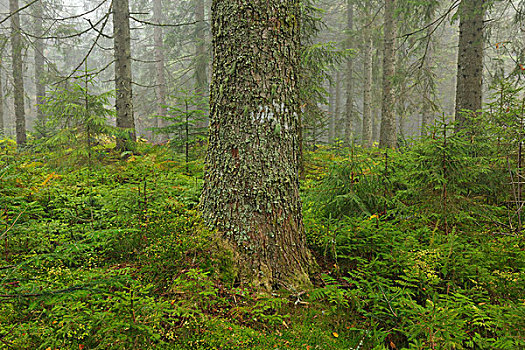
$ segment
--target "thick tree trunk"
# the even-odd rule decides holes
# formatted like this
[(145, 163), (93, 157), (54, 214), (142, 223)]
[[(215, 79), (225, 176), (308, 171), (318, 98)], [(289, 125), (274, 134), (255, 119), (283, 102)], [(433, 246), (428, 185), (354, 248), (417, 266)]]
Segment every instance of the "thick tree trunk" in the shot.
[(460, 22), (459, 47), (458, 60), (455, 115), (458, 129), (466, 126), (467, 120), (464, 111), (469, 111), (473, 114), (482, 108), (482, 85), (483, 63), (483, 23), (485, 11), (485, 0), (462, 0), (459, 8)]
[(373, 126), (372, 115), (372, 97), (371, 93), (372, 89), (372, 70), (373, 66), (372, 55), (372, 41), (371, 34), (369, 29), (365, 29), (363, 56), (363, 61), (364, 65), (363, 70), (364, 79), (363, 88), (363, 116), (362, 139), (362, 145), (365, 147), (372, 147), (372, 130)]
[(396, 0), (385, 0), (384, 28), (383, 71), (383, 85), (382, 108), (382, 112), (379, 147), (384, 148), (395, 148), (397, 143), (397, 127), (395, 109), (394, 83), (395, 67), (395, 45), (396, 27), (395, 14)]
[[(353, 143), (356, 125), (353, 104), (354, 97), (353, 94), (353, 58), (349, 57), (347, 60), (346, 75), (346, 108), (345, 119), (346, 117), (345, 126), (345, 143), (348, 147)], [(347, 30), (348, 32), (346, 40), (346, 49), (352, 49), (352, 36), (354, 17), (354, 9), (353, 0), (347, 0)]]
[(129, 0), (113, 0), (113, 7), (114, 45), (115, 68), (116, 106), (116, 126), (122, 130), (126, 130), (127, 137), (119, 137), (117, 140), (117, 149), (124, 150), (129, 148), (129, 142), (136, 142), (136, 137), (135, 124), (133, 112), (132, 89), (131, 54), (130, 35), (129, 12)]
[[(167, 116), (166, 99), (166, 88), (165, 71), (164, 73), (165, 65), (163, 33), (163, 29), (160, 25), (154, 26), (154, 44), (156, 80), (157, 113), (158, 116), (163, 117)], [(163, 22), (163, 18), (162, 0), (153, 0), (153, 14), (155, 23), (159, 24)], [(157, 123), (157, 127), (165, 127), (167, 124), (165, 119), (160, 118), (156, 118)], [(167, 139), (166, 135), (162, 134), (157, 138), (161, 143)]]
[(300, 5), (298, 0), (213, 0), (212, 5), (212, 24), (214, 63), (211, 88), (210, 135), (202, 200), (202, 212), (207, 223), (216, 228), (235, 253), (240, 282), (253, 282), (257, 288), (267, 290), (280, 286), (299, 288), (310, 284), (307, 272), (312, 260), (305, 241), (299, 193), (298, 167), (299, 147), (298, 133), (300, 108), (298, 90)]
[(35, 60), (35, 76), (36, 98), (36, 104), (35, 102), (37, 123), (42, 126), (45, 122), (45, 118), (41, 107), (45, 100), (46, 88), (44, 80), (45, 61), (44, 52), (44, 42), (42, 38), (43, 34), (43, 7), (41, 1), (38, 1), (32, 5), (33, 7), (34, 28), (35, 34), (34, 46)]
[(11, 36), (12, 58), (12, 64), (14, 88), (15, 123), (16, 129), (16, 140), (19, 147), (24, 146), (26, 142), (26, 125), (24, 99), (23, 67), (22, 56), (22, 43), (20, 23), (20, 17), (18, 12), (19, 8), (18, 0), (9, 0), (10, 13), (12, 13), (11, 22)]

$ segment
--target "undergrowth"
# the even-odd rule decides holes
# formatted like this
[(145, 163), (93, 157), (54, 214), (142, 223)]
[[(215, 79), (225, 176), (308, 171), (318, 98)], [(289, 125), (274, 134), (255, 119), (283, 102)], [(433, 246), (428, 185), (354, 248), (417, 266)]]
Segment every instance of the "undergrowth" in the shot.
[(139, 144), (133, 153), (119, 154), (101, 146), (87, 164), (73, 161), (62, 152), (41, 151), (19, 155), (10, 140), (0, 141), (0, 348), (11, 349), (451, 349), (525, 349), (525, 244), (518, 217), (511, 205), (507, 177), (517, 170), (484, 141), (471, 143), (438, 128), (428, 139), (396, 151), (321, 148), (306, 155), (306, 179), (302, 185), (305, 229), (310, 246), (317, 259), (323, 274), (311, 277), (316, 283), (314, 290), (261, 294), (247, 286), (237, 286), (232, 254), (220, 244), (201, 221), (198, 210), (202, 173), (202, 159), (189, 163), (168, 148)]

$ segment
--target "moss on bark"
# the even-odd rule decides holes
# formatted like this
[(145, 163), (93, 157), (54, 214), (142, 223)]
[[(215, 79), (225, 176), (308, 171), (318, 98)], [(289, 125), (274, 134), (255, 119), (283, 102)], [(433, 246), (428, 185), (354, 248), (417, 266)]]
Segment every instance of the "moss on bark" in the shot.
[(278, 287), (298, 288), (310, 284), (307, 271), (312, 259), (305, 242), (299, 193), (298, 164), (299, 159), (298, 122), (300, 110), (298, 104), (299, 30), (299, 0), (214, 0), (212, 4), (212, 23), (214, 59), (211, 88), (210, 135), (202, 200), (202, 208), (205, 219), (230, 243), (235, 253), (241, 282), (252, 282), (259, 288), (268, 290)]

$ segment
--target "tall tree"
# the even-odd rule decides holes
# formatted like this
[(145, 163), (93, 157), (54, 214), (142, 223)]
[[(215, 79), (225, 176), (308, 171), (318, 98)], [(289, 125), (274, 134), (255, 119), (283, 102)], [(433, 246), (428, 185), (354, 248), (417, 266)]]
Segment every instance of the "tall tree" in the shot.
[(195, 30), (195, 40), (196, 44), (195, 61), (195, 89), (197, 94), (204, 96), (208, 88), (207, 69), (206, 45), (205, 28), (205, 21), (204, 0), (195, 0), (195, 19), (196, 23)]
[(336, 119), (335, 112), (335, 101), (334, 97), (335, 93), (334, 83), (330, 81), (329, 84), (329, 102), (328, 100), (329, 107), (328, 116), (329, 120), (328, 125), (329, 129), (328, 138), (329, 143), (333, 143), (335, 140)]
[(237, 258), (240, 281), (252, 282), (259, 288), (268, 290), (278, 286), (298, 287), (310, 284), (307, 271), (312, 259), (305, 242), (299, 193), (298, 162), (299, 153), (298, 126), (300, 109), (299, 104), (298, 76), (300, 41), (299, 36), (300, 0), (212, 0), (212, 25), (214, 61), (211, 88), (210, 135), (202, 200), (202, 209), (205, 220), (219, 231), (226, 242), (230, 244)]
[(395, 148), (397, 143), (397, 130), (395, 108), (394, 83), (395, 67), (396, 20), (395, 16), (396, 0), (385, 0), (384, 21), (384, 37), (383, 60), (383, 83), (382, 110), (379, 146), (383, 148)]
[(3, 46), (0, 46), (0, 136), (3, 136), (5, 133), (4, 109), (4, 104), (3, 83), (3, 78), (2, 74), (3, 68), (3, 63), (2, 59), (3, 55)]
[[(340, 125), (342, 124), (341, 115), (341, 74), (339, 70), (336, 71), (335, 82), (335, 96), (334, 117), (336, 125)], [(335, 139), (343, 137), (342, 132), (342, 128), (340, 127), (335, 129)]]
[(433, 28), (432, 27), (427, 30), (428, 41), (427, 46), (421, 69), (422, 75), (420, 79), (422, 83), (423, 101), (421, 105), (421, 122), (420, 135), (425, 136), (427, 127), (433, 122), (434, 116), (434, 101), (435, 93), (434, 95), (435, 85), (433, 67), (433, 61), (434, 47), (435, 43), (432, 37), (432, 32)]
[[(353, 83), (354, 85), (353, 76), (353, 65), (354, 61), (352, 56), (347, 58), (346, 75), (346, 107), (345, 114), (346, 118), (345, 125), (345, 141), (346, 145), (350, 146), (354, 138), (354, 134), (356, 126), (354, 118), (354, 108)], [(353, 0), (347, 0), (347, 28), (346, 49), (352, 49), (352, 35), (354, 19), (354, 9)]]
[(37, 120), (39, 124), (44, 124), (44, 114), (41, 107), (45, 98), (46, 88), (44, 80), (45, 61), (44, 52), (44, 40), (42, 39), (43, 33), (43, 6), (42, 1), (37, 1), (32, 5), (33, 13), (34, 27), (35, 39), (34, 43), (35, 65), (35, 76), (36, 98), (36, 102)]
[(364, 28), (363, 58), (363, 73), (364, 77), (363, 88), (363, 115), (362, 138), (362, 145), (365, 147), (372, 147), (372, 130), (373, 126), (372, 115), (372, 76), (373, 72), (372, 41), (371, 32), (370, 28)]
[[(157, 100), (157, 115), (161, 117), (166, 117), (167, 113), (166, 102), (167, 88), (166, 90), (165, 64), (163, 30), (162, 26), (159, 24), (163, 23), (164, 16), (163, 18), (162, 0), (153, 0), (153, 11), (154, 21), (158, 24), (154, 28), (154, 47), (155, 61), (156, 83), (155, 87)], [(166, 127), (164, 118), (156, 118), (157, 122), (157, 127)], [(164, 141), (163, 137), (162, 135), (160, 141)]]
[(14, 89), (15, 122), (16, 130), (16, 138), (17, 146), (21, 147), (25, 145), (27, 140), (26, 133), (26, 125), (24, 99), (23, 65), (22, 56), (22, 41), (21, 32), (18, 0), (9, 0), (9, 7), (11, 15), (11, 37), (12, 59), (12, 65)]
[(129, 21), (130, 17), (129, 8), (129, 0), (113, 0), (113, 17), (114, 39), (115, 76), (116, 98), (116, 125), (118, 128), (128, 130), (127, 137), (119, 137), (117, 141), (117, 149), (129, 149), (128, 141), (136, 142), (135, 122), (133, 112), (132, 89), (131, 52), (130, 26)]
[(482, 85), (483, 63), (483, 24), (486, 0), (462, 0), (458, 10), (460, 19), (459, 48), (458, 56), (457, 75), (456, 100), (455, 115), (458, 129), (466, 125), (467, 119), (464, 111), (476, 112), (482, 108)]
[(372, 75), (372, 89), (373, 93), (372, 100), (373, 107), (372, 116), (373, 121), (372, 134), (372, 138), (374, 142), (378, 142), (380, 137), (380, 133), (381, 115), (380, 115), (382, 103), (381, 95), (382, 83), (382, 68), (381, 64), (382, 58), (382, 51), (379, 47), (374, 50), (373, 61), (373, 67), (374, 67)]

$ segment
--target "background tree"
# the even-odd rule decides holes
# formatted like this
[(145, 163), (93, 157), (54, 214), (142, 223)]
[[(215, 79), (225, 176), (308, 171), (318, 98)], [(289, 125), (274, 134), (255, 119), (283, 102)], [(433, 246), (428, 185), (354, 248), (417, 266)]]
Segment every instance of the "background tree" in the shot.
[(35, 90), (36, 99), (35, 103), (37, 123), (41, 125), (46, 122), (44, 120), (44, 115), (42, 111), (42, 104), (45, 98), (46, 92), (46, 87), (44, 79), (45, 65), (45, 60), (44, 53), (45, 47), (43, 38), (43, 16), (44, 14), (42, 1), (37, 1), (32, 7), (33, 22), (35, 39), (34, 42), (34, 62), (35, 82), (36, 92)]
[(212, 24), (214, 63), (211, 90), (211, 118), (209, 147), (206, 159), (206, 169), (202, 200), (203, 215), (207, 222), (218, 229), (223, 238), (231, 245), (235, 253), (241, 282), (254, 282), (256, 287), (269, 290), (277, 286), (299, 287), (310, 284), (307, 272), (312, 259), (305, 244), (299, 190), (298, 173), (299, 149), (298, 140), (299, 96), (298, 77), (300, 41), (299, 35), (300, 3), (295, 0), (258, 0), (249, 2), (225, 0), (213, 0), (212, 5)]
[(4, 118), (4, 107), (5, 103), (4, 101), (3, 80), (3, 69), (4, 63), (3, 59), (5, 47), (7, 42), (7, 38), (5, 38), (0, 35), (0, 136), (4, 136), (5, 132), (5, 126), (6, 124)]
[(22, 49), (22, 41), (18, 0), (9, 0), (9, 7), (11, 15), (11, 31), (12, 67), (14, 90), (14, 96), (16, 135), (16, 142), (19, 147), (24, 146), (27, 138), (26, 133), (26, 126), (24, 96), (23, 66)]
[(384, 148), (386, 147), (395, 148), (397, 144), (397, 127), (395, 109), (394, 80), (395, 72), (395, 56), (396, 34), (396, 21), (395, 16), (396, 4), (396, 0), (385, 0), (384, 23), (383, 73), (382, 104), (380, 135), (379, 146)]
[(457, 69), (456, 105), (455, 112), (456, 121), (459, 128), (464, 127), (467, 121), (464, 111), (476, 112), (481, 109), (482, 105), (483, 58), (484, 47), (483, 34), (483, 24), (486, 5), (486, 0), (462, 0), (458, 11), (460, 19), (459, 47)]
[(371, 147), (373, 134), (372, 131), (373, 127), (372, 112), (372, 86), (373, 60), (372, 51), (373, 49), (371, 32), (371, 28), (364, 28), (363, 47), (363, 74), (364, 78), (363, 87), (363, 100), (362, 145), (366, 147)]
[[(165, 127), (165, 119), (163, 119), (167, 114), (166, 100), (167, 90), (165, 74), (164, 38), (163, 33), (163, 28), (161, 25), (164, 19), (163, 14), (162, 0), (153, 0), (153, 12), (154, 22), (157, 24), (154, 28), (154, 48), (156, 80), (155, 88), (157, 101), (157, 115), (161, 118), (156, 118), (157, 123), (156, 127)], [(167, 135), (161, 135), (160, 141), (167, 139)]]
[[(354, 110), (354, 96), (353, 87), (355, 83), (354, 80), (354, 59), (352, 55), (347, 58), (346, 65), (346, 94), (345, 117), (345, 135), (344, 137), (346, 145), (350, 146), (354, 139), (354, 135), (356, 134), (356, 127), (357, 125)], [(354, 0), (347, 0), (347, 35), (345, 48), (348, 50), (352, 49), (354, 33), (353, 31), (354, 27)]]
[(128, 141), (136, 141), (135, 123), (133, 110), (132, 87), (131, 52), (129, 14), (129, 0), (113, 0), (114, 49), (115, 62), (116, 114), (116, 126), (125, 131), (126, 137), (119, 137), (117, 141), (117, 149), (129, 149)]

